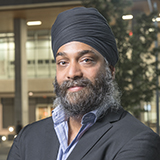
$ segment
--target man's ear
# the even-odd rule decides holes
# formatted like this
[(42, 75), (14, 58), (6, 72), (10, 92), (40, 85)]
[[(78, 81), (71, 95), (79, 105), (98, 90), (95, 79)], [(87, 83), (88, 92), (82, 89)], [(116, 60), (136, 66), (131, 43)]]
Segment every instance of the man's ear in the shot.
[(109, 67), (111, 71), (112, 77), (114, 80), (115, 78), (115, 67), (114, 67), (110, 65)]

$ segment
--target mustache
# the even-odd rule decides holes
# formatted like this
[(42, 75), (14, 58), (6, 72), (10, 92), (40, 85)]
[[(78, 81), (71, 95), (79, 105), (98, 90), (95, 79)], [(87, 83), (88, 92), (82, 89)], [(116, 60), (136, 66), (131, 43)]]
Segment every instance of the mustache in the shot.
[(71, 80), (67, 80), (62, 83), (59, 87), (60, 89), (65, 90), (66, 90), (72, 87), (78, 86), (85, 87), (89, 85), (92, 85), (92, 82), (87, 78), (80, 78), (82, 79)]

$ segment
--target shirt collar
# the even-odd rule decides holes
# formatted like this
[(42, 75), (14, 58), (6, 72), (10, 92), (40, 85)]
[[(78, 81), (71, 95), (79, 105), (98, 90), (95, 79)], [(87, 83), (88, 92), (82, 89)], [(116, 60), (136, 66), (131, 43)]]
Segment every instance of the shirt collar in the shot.
[[(68, 117), (66, 116), (64, 111), (61, 105), (58, 105), (52, 112), (52, 117), (54, 124), (62, 123), (63, 121), (67, 121), (68, 119)], [(100, 109), (96, 109), (96, 110), (91, 111), (85, 114), (82, 118), (81, 124), (83, 125), (84, 124), (91, 123), (95, 123), (99, 115), (97, 114), (99, 113), (98, 110)]]
[(94, 123), (96, 122), (97, 118), (97, 114), (95, 113), (97, 113), (97, 109), (93, 111), (91, 111), (85, 114), (82, 118), (81, 124), (83, 125), (89, 123), (95, 124)]
[(67, 121), (68, 120), (67, 116), (66, 116), (64, 111), (60, 105), (59, 105), (53, 110), (52, 111), (52, 117), (54, 124), (56, 124), (60, 123), (64, 121)]

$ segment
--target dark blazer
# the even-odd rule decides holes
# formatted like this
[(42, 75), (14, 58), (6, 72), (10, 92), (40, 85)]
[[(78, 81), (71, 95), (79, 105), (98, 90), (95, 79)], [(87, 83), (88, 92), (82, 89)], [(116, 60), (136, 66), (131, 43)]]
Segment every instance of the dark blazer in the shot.
[[(127, 112), (122, 109), (118, 111), (113, 111), (109, 110), (107, 114), (98, 120), (83, 136), (77, 144), (69, 156), (67, 160), (160, 160), (160, 137), (149, 128), (147, 127)], [(39, 121), (29, 125), (22, 129), (22, 130), (14, 141), (13, 145), (9, 153), (7, 160), (56, 160), (57, 155), (59, 147), (59, 142), (56, 135), (53, 124), (52, 117)]]

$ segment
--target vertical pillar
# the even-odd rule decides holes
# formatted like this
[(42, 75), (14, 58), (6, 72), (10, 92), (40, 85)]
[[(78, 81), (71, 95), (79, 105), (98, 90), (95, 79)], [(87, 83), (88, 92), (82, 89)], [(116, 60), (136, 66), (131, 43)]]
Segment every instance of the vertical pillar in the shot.
[(27, 67), (26, 48), (26, 44), (27, 34), (26, 21), (23, 19), (14, 19), (14, 29), (15, 47), (15, 105), (14, 112), (15, 112), (14, 116), (15, 121), (14, 119), (15, 126), (18, 120), (19, 121), (21, 122), (23, 126), (29, 123), (28, 116), (29, 111), (28, 102), (28, 90), (27, 71)]
[(1, 97), (0, 100), (0, 131), (1, 131), (3, 127), (2, 128), (3, 124), (3, 115), (2, 114), (3, 110), (2, 110)]

